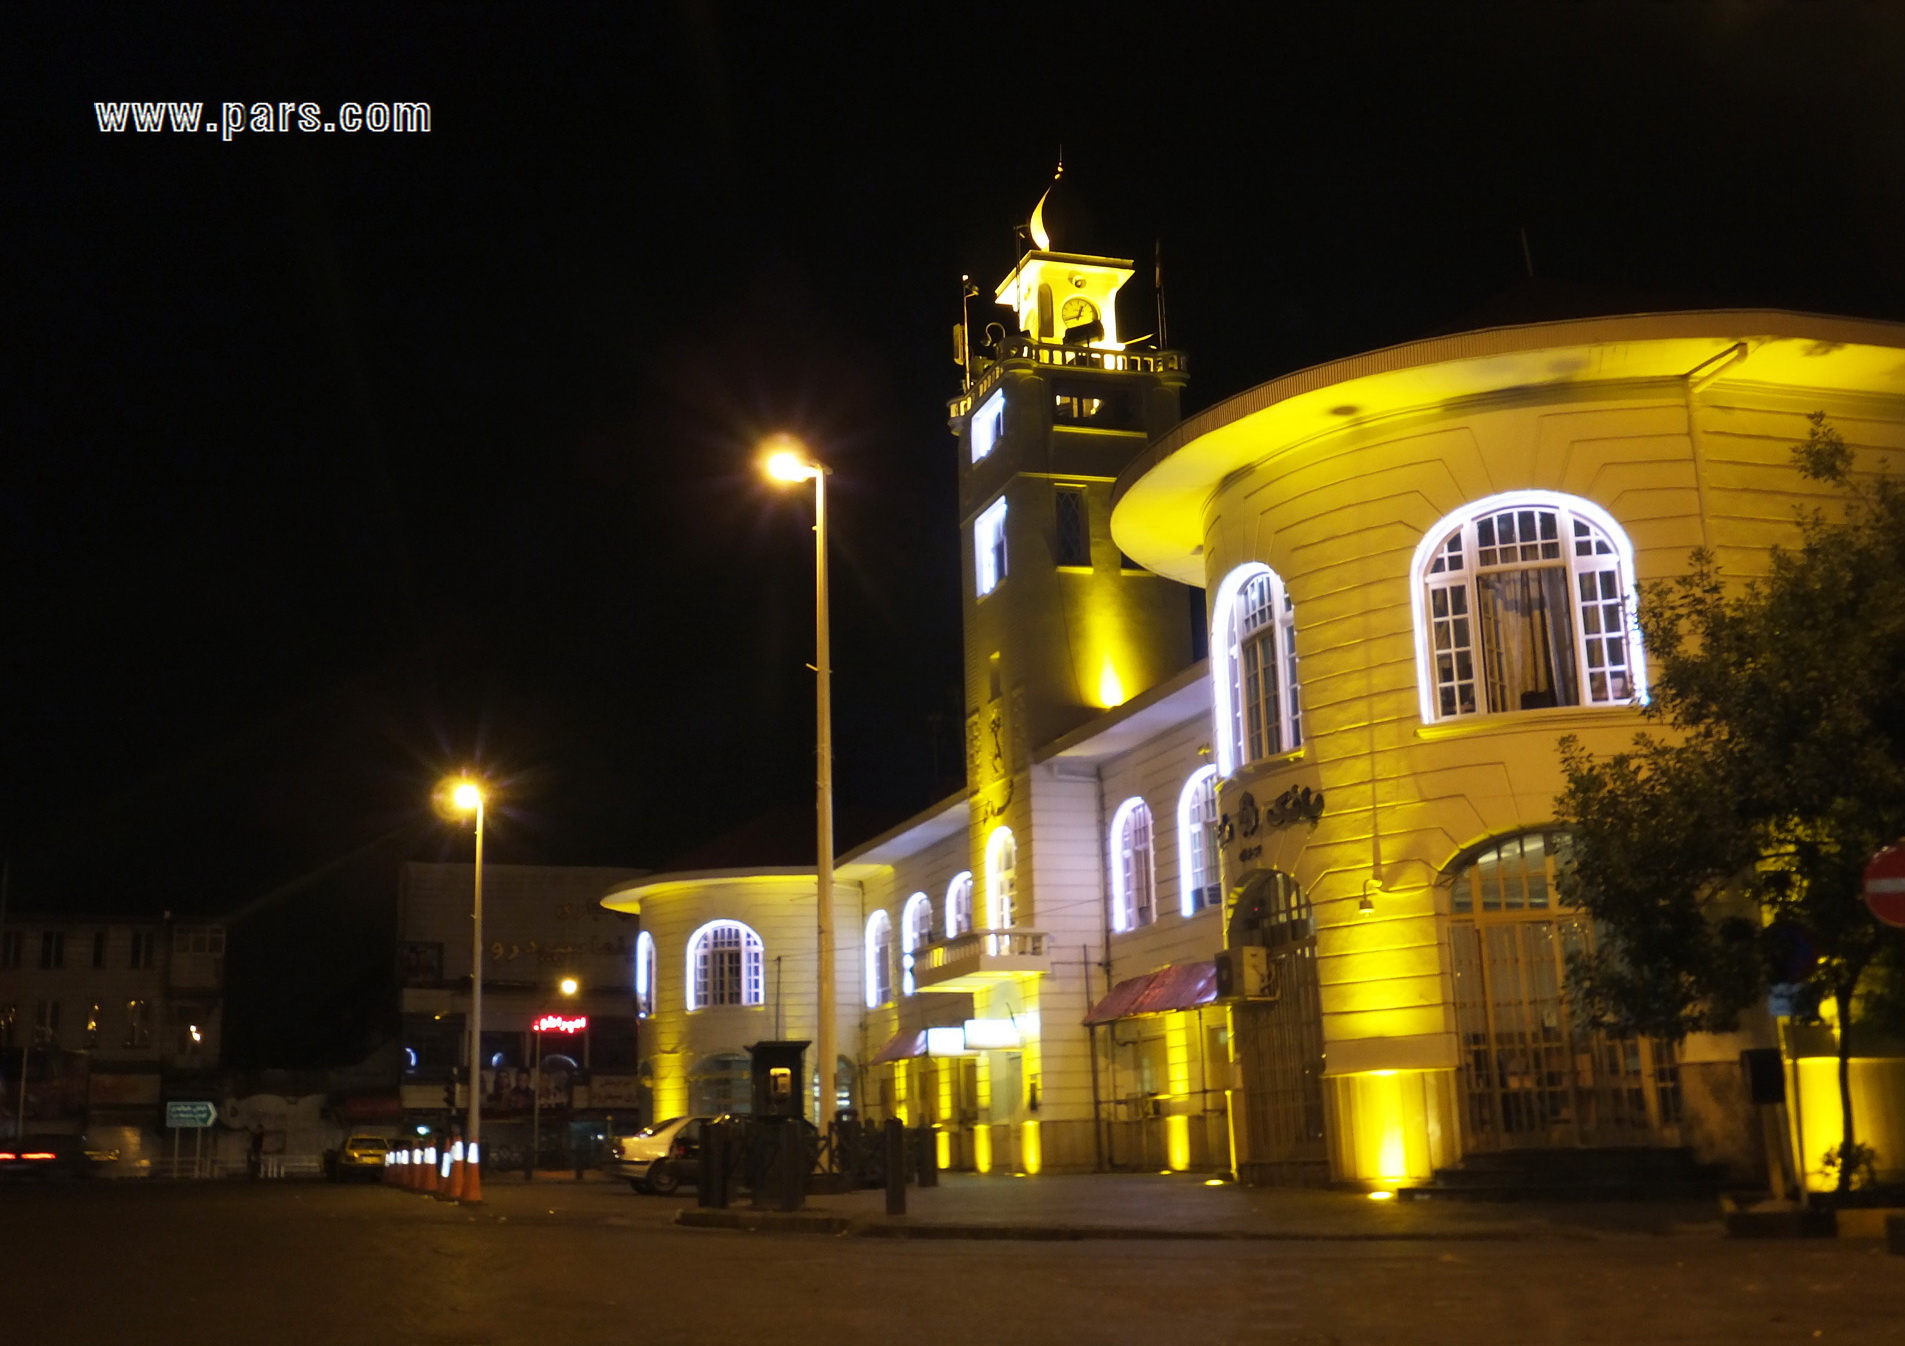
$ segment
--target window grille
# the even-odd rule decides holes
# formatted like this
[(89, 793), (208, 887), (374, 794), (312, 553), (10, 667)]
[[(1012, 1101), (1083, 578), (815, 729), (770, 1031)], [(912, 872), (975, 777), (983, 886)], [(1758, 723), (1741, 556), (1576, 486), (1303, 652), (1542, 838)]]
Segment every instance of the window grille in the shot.
[(695, 989), (691, 1009), (728, 1005), (759, 1005), (763, 1003), (763, 946), (757, 933), (739, 922), (717, 921), (701, 928), (690, 941), (691, 983)]
[(1055, 559), (1057, 566), (1088, 567), (1092, 565), (1088, 502), (1085, 487), (1061, 486), (1055, 490)]
[(1114, 817), (1111, 831), (1113, 895), (1112, 925), (1116, 931), (1131, 931), (1155, 921), (1155, 873), (1151, 813), (1144, 801), (1134, 797), (1120, 806)]
[(1193, 773), (1180, 796), (1179, 813), (1179, 842), (1181, 881), (1181, 913), (1186, 916), (1221, 904), (1221, 888), (1216, 791), (1217, 772), (1215, 766), (1206, 766)]
[(969, 871), (962, 871), (949, 884), (946, 901), (946, 934), (949, 939), (968, 932), (973, 928), (973, 877)]

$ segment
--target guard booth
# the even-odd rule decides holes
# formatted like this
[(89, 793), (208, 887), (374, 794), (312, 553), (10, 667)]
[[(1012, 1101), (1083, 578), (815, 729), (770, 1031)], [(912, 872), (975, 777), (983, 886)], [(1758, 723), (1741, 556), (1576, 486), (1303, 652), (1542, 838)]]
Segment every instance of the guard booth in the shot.
[(756, 1043), (746, 1048), (751, 1058), (751, 1069), (753, 1114), (756, 1119), (802, 1119), (805, 1115), (805, 1091), (800, 1087), (803, 1076), (804, 1055), (809, 1041), (771, 1040)]
[(809, 1175), (813, 1169), (815, 1157), (811, 1129), (806, 1120), (805, 1055), (808, 1041), (768, 1040), (747, 1046), (751, 1061), (753, 1123), (749, 1128), (745, 1178), (752, 1191), (752, 1205), (758, 1209), (798, 1210), (804, 1203)]

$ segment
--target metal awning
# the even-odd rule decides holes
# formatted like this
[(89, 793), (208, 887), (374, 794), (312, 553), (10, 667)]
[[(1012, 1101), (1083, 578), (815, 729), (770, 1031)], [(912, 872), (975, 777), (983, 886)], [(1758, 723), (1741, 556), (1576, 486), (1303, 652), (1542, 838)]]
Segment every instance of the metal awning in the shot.
[(1084, 1017), (1084, 1026), (1092, 1026), (1134, 1016), (1195, 1009), (1215, 1002), (1217, 993), (1215, 961), (1207, 960), (1173, 965), (1116, 984)]

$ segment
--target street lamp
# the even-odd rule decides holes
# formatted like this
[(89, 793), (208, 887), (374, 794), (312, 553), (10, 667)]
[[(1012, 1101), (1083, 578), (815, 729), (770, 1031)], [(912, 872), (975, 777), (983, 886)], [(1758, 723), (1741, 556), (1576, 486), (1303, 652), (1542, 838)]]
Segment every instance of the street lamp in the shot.
[(464, 1144), (465, 1167), (460, 1199), (467, 1203), (481, 1202), (479, 1139), (483, 956), (482, 893), (485, 794), (480, 784), (466, 777), (448, 783), (446, 792), (450, 807), (459, 814), (473, 814), (475, 839), (472, 922), (473, 940), (468, 1052), (467, 1109)]
[[(540, 1120), (542, 1037), (546, 1022), (551, 1016), (540, 1012), (533, 1025), (532, 1112), (532, 1140), (525, 1174), (526, 1180), (532, 1180), (540, 1157)], [(563, 997), (574, 997), (580, 989), (580, 982), (575, 976), (565, 976), (558, 983), (558, 990)]]
[(774, 480), (791, 483), (812, 479), (815, 491), (816, 658), (817, 750), (817, 1027), (815, 1035), (819, 1091), (817, 1122), (824, 1133), (835, 1115), (835, 992), (833, 922), (833, 825), (829, 627), (825, 477), (828, 470), (813, 461), (805, 446), (792, 436), (777, 435), (764, 445), (764, 471)]

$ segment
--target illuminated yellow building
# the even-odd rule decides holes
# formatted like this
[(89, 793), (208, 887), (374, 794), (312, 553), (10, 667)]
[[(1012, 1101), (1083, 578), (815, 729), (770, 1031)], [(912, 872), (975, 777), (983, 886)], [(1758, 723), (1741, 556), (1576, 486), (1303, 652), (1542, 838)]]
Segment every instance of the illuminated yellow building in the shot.
[[(1905, 327), (1779, 312), (1684, 312), (1547, 323), (1439, 337), (1298, 372), (1246, 392), (1176, 428), (1119, 478), (1112, 524), (1120, 547), (1151, 569), (1209, 591), (1225, 880), (1234, 897), (1227, 941), (1266, 994), (1232, 1003), (1239, 1064), (1231, 1118), (1245, 1175), (1398, 1184), (1474, 1152), (1523, 1146), (1690, 1145), (1700, 1157), (1751, 1170), (1759, 1143), (1738, 1060), (1742, 1046), (1772, 1043), (1770, 1021), (1679, 1044), (1611, 1041), (1572, 1021), (1560, 987), (1567, 948), (1591, 935), (1555, 904), (1557, 738), (1572, 732), (1597, 754), (1623, 748), (1639, 725), (1647, 668), (1632, 622), (1634, 585), (1681, 572), (1693, 547), (1708, 546), (1734, 578), (1763, 571), (1769, 545), (1796, 539), (1795, 512), (1822, 497), (1789, 463), (1810, 412), (1824, 411), (1870, 467), (1905, 455)], [(1877, 1141), (1897, 1155), (1905, 1134)]]
[[(993, 295), (1009, 316), (967, 349), (966, 386), (949, 406), (960, 480), (967, 790), (838, 858), (837, 959), (842, 1092), (866, 1116), (935, 1127), (943, 1164), (1000, 1173), (1115, 1168), (1234, 1171), (1246, 1181), (1400, 1187), (1475, 1154), (1522, 1147), (1683, 1146), (1747, 1175), (1763, 1163), (1738, 1053), (1778, 1041), (1770, 1018), (1678, 1044), (1611, 1040), (1574, 1021), (1563, 992), (1566, 954), (1592, 934), (1559, 906), (1553, 879), (1568, 842), (1553, 826), (1561, 734), (1611, 753), (1638, 729), (1648, 670), (1633, 623), (1635, 585), (1683, 571), (1693, 547), (1710, 547), (1732, 576), (1755, 574), (1816, 492), (1788, 462), (1820, 409), (1867, 460), (1905, 464), (1905, 327), (1777, 312), (1666, 313), (1505, 327), (1422, 341), (1286, 375), (1177, 424), (1186, 360), (1119, 321), (1130, 262), (1079, 251), (1061, 181), (1033, 214), (1032, 245)], [(813, 1035), (813, 872), (777, 870), (651, 875), (606, 898), (643, 916), (650, 1075), (657, 1115), (738, 1103), (747, 1042)], [(1824, 1134), (1832, 1122), (1812, 1099), (1813, 1045), (1791, 1069), (1800, 1133)], [(1905, 1152), (1904, 1117), (1875, 1108), (1881, 1152)], [(1856, 1072), (1875, 1097), (1898, 1065), (1874, 1060)]]

